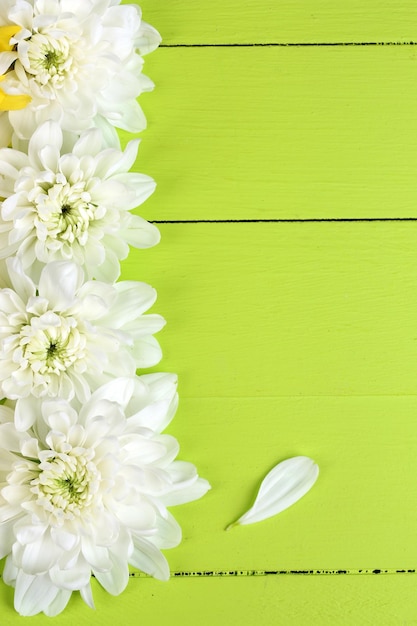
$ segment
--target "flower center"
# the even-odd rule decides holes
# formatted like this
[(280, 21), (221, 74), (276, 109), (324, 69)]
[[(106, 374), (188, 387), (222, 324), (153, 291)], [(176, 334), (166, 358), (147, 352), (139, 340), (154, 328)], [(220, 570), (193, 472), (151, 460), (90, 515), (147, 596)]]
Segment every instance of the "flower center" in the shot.
[(52, 343), (52, 341), (47, 349), (47, 357), (45, 358), (49, 359), (53, 357), (54, 353), (56, 353), (57, 345), (56, 343)]
[(84, 247), (88, 240), (88, 230), (91, 222), (97, 218), (97, 208), (91, 201), (91, 196), (85, 189), (86, 184), (83, 180), (71, 185), (63, 175), (59, 174), (53, 184), (41, 184), (36, 187), (30, 197), (36, 211), (35, 223), (38, 239), (44, 242), (49, 250), (56, 250), (66, 243), (71, 244), (77, 242)]
[(40, 327), (39, 318), (32, 318), (32, 323), (23, 327), (21, 332), (20, 341), (23, 357), (34, 372), (41, 375), (55, 374), (59, 375), (64, 372), (76, 361), (85, 357), (85, 338), (75, 326), (75, 321), (70, 318), (56, 316), (56, 326), (49, 326), (45, 324), (45, 328)]
[(99, 474), (95, 464), (89, 460), (90, 454), (86, 451), (77, 452), (73, 449), (68, 453), (51, 451), (48, 458), (40, 463), (38, 476), (31, 481), (31, 490), (37, 497), (38, 503), (47, 511), (65, 519), (72, 519), (91, 503), (97, 490)]
[(28, 56), (29, 66), (26, 70), (34, 76), (35, 80), (41, 85), (45, 85), (50, 84), (54, 87), (62, 87), (63, 82), (72, 74), (73, 59), (72, 59), (70, 42), (66, 37), (60, 37), (59, 39), (40, 33), (35, 33), (29, 41)]
[(56, 73), (59, 69), (62, 62), (62, 56), (54, 50), (47, 50), (45, 54), (43, 63), (42, 63), (46, 70), (51, 71)]

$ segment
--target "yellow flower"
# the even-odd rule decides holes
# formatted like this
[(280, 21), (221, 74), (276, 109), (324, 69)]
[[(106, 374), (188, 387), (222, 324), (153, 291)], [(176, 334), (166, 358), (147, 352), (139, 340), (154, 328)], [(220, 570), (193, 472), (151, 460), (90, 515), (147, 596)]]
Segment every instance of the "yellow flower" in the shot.
[[(30, 96), (23, 94), (15, 95), (9, 94), (0, 89), (0, 111), (17, 110), (25, 108), (31, 99)], [(20, 29), (20, 27), (16, 25), (9, 25), (7, 26), (0, 26), (0, 52), (5, 52), (10, 51), (14, 48), (10, 44), (10, 40)], [(6, 76), (4, 75), (0, 75), (0, 81), (4, 80)]]

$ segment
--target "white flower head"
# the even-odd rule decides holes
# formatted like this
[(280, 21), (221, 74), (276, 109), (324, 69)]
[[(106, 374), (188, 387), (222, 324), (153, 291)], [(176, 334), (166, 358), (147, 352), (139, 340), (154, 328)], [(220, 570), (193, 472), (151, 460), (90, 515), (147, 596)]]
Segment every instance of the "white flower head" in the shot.
[(143, 249), (159, 242), (159, 232), (156, 227), (129, 211), (146, 200), (156, 187), (151, 177), (129, 171), (136, 158), (139, 143), (137, 139), (130, 142), (123, 153), (118, 145), (106, 148), (101, 131), (97, 128), (85, 131), (78, 140), (66, 139), (58, 123), (49, 120), (40, 126), (29, 141), (27, 152), (8, 148), (0, 149), (0, 196), (5, 200), (1, 203), (0, 246), (0, 258), (15, 255), (20, 258), (24, 269), (34, 280), (38, 280), (43, 264), (58, 260), (72, 260), (83, 266), (87, 277), (113, 282), (120, 274), (120, 260), (127, 256), (130, 244)]
[(60, 399), (32, 400), (35, 419), (32, 427), (23, 432), (15, 428), (13, 408), (0, 406), (0, 480), (3, 486), (0, 492), (0, 558), (7, 556), (4, 577), (6, 583), (15, 586), (15, 608), (21, 615), (33, 615), (42, 611), (48, 615), (56, 615), (64, 609), (73, 591), (79, 591), (88, 605), (93, 606), (90, 579), (92, 573), (108, 592), (115, 595), (123, 591), (128, 581), (128, 564), (162, 580), (169, 579), (168, 563), (159, 549), (177, 546), (181, 539), (181, 529), (166, 507), (198, 499), (209, 489), (208, 483), (197, 475), (196, 468), (190, 463), (175, 460), (179, 449), (176, 439), (160, 433), (173, 416), (176, 406), (176, 377), (169, 374), (153, 374), (131, 379), (116, 379), (96, 390), (85, 405)]
[(81, 401), (86, 401), (93, 390), (114, 376), (134, 376), (137, 367), (148, 367), (156, 364), (162, 357), (159, 345), (152, 335), (163, 327), (165, 321), (158, 315), (142, 315), (156, 300), (155, 290), (145, 283), (122, 281), (113, 285), (97, 281), (83, 282), (83, 272), (79, 266), (70, 262), (53, 262), (44, 267), (37, 285), (23, 272), (20, 261), (14, 256), (6, 260), (10, 285), (0, 290), (0, 390), (5, 398), (18, 400), (15, 413), (19, 429), (26, 429), (34, 419), (30, 411), (31, 397), (59, 396), (70, 399), (75, 396)]
[(64, 129), (77, 132), (92, 126), (97, 118), (102, 118), (113, 126), (136, 132), (143, 129), (147, 123), (136, 99), (141, 93), (153, 89), (153, 83), (142, 74), (143, 55), (156, 48), (160, 40), (158, 33), (141, 19), (141, 11), (137, 5), (120, 6), (120, 0), (2, 0), (0, 8), (0, 25), (17, 25), (21, 29), (9, 42), (15, 49), (0, 53), (0, 74), (8, 73), (2, 87), (7, 91), (19, 90), (31, 96), (32, 100), (24, 110), (8, 113), (9, 121), (15, 132), (21, 138), (29, 138), (39, 124), (49, 119), (56, 119)]

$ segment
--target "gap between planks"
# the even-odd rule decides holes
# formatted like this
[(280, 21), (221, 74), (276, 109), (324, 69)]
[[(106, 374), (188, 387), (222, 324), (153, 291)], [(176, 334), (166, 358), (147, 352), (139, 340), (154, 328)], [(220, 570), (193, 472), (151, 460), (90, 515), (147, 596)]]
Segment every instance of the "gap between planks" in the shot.
[(413, 41), (406, 42), (307, 42), (303, 43), (293, 42), (289, 42), (243, 43), (208, 43), (188, 44), (184, 43), (170, 44), (160, 44), (159, 48), (196, 48), (219, 47), (336, 47), (369, 46), (412, 46), (417, 45), (417, 42)]
[[(250, 577), (298, 575), (306, 576), (353, 575), (376, 575), (413, 574), (417, 573), (417, 569), (381, 569), (377, 568), (371, 569), (363, 568), (365, 569), (317, 569), (295, 570), (225, 570), (177, 571), (171, 572), (171, 578), (201, 578), (224, 577), (230, 578), (233, 577)], [(139, 572), (133, 572), (128, 575), (132, 578), (151, 578), (150, 575)]]
[(255, 218), (251, 219), (190, 219), (168, 220), (155, 220), (149, 219), (148, 221), (155, 224), (183, 224), (216, 223), (314, 223), (355, 222), (417, 222), (417, 217), (392, 217), (394, 218), (387, 217), (385, 218), (273, 218), (259, 219)]
[[(220, 578), (253, 577), (278, 576), (292, 576), (296, 575), (307, 576), (318, 576), (365, 575), (392, 575), (417, 574), (417, 569), (392, 569), (394, 568), (387, 569), (373, 568), (353, 569), (316, 569), (274, 570), (270, 569), (266, 570), (209, 570), (187, 571), (174, 571), (170, 572), (170, 578), (212, 578), (216, 577)], [(129, 578), (144, 578), (153, 579), (154, 577), (149, 574), (140, 571), (129, 573)], [(95, 578), (94, 573), (91, 577)], [(2, 575), (0, 576), (1, 581)]]

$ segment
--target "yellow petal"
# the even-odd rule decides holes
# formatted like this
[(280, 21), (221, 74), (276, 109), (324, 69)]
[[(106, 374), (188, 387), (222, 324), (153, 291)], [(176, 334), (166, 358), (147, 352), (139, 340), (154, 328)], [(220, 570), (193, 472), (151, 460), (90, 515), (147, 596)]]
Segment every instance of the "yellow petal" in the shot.
[(0, 89), (0, 111), (19, 110), (24, 108), (28, 105), (31, 100), (31, 97), (23, 94), (19, 95), (13, 95), (5, 93), (4, 91)]
[(5, 26), (0, 26), (0, 52), (13, 50), (13, 45), (10, 45), (10, 40), (21, 28), (17, 25), (9, 25)]

